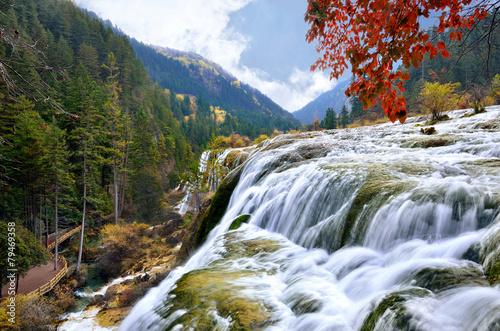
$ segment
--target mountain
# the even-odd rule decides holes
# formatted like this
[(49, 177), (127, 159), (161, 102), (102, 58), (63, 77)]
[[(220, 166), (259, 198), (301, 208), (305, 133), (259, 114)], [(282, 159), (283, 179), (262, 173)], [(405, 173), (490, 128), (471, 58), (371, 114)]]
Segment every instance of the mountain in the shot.
[(334, 89), (328, 91), (323, 93), (317, 98), (299, 110), (293, 113), (294, 116), (304, 124), (311, 124), (314, 119), (322, 120), (324, 117), (328, 108), (332, 108), (335, 112), (339, 113), (343, 105), (350, 106), (347, 98), (344, 93), (349, 83), (349, 80), (337, 83)]
[(239, 122), (246, 122), (257, 128), (253, 131), (259, 132), (261, 128), (287, 130), (297, 127), (301, 124), (292, 114), (286, 111), (269, 98), (256, 89), (239, 81), (219, 65), (197, 54), (156, 46), (149, 46), (132, 38), (131, 43), (136, 53), (143, 63), (154, 81), (158, 82), (161, 86), (178, 94), (186, 94), (194, 96), (202, 96), (204, 100), (214, 107), (219, 107), (232, 116), (236, 117)]

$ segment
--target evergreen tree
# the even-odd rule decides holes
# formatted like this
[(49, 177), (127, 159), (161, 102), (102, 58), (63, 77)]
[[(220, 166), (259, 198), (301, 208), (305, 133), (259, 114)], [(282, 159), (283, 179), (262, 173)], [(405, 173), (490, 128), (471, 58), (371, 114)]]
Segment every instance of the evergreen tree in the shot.
[(328, 130), (331, 129), (335, 129), (337, 128), (337, 124), (336, 115), (333, 109), (332, 108), (328, 108), (328, 109), (326, 112), (325, 118), (321, 121), (320, 127)]
[(340, 116), (339, 121), (339, 127), (340, 125), (343, 129), (344, 128), (350, 123), (349, 118), (349, 114), (345, 105), (344, 104), (339, 115)]
[(69, 152), (66, 147), (66, 133), (58, 127), (54, 116), (51, 123), (52, 124), (48, 125), (44, 141), (44, 145), (45, 149), (43, 159), (47, 173), (47, 175), (50, 179), (51, 187), (53, 194), (54, 222), (55, 226), (55, 254), (54, 270), (57, 270), (58, 252), (58, 238), (59, 210), (61, 203), (60, 197), (65, 198), (64, 191), (71, 190), (70, 188), (74, 181), (73, 180), (70, 171), (70, 166), (68, 162), (69, 156)]
[(124, 144), (123, 137), (123, 132), (125, 119), (118, 104), (119, 93), (121, 90), (118, 86), (118, 82), (117, 78), (118, 74), (118, 69), (116, 65), (116, 59), (113, 53), (108, 54), (108, 64), (103, 64), (103, 67), (108, 70), (108, 74), (106, 87), (107, 91), (107, 99), (104, 108), (106, 114), (107, 124), (107, 128), (111, 137), (111, 148), (108, 149), (113, 169), (113, 189), (114, 201), (115, 223), (118, 224), (119, 214), (119, 204), (118, 206), (119, 197), (118, 182), (120, 163), (124, 154), (122, 148)]
[(75, 154), (83, 161), (78, 163), (82, 165), (81, 172), (81, 183), (83, 187), (83, 200), (80, 242), (76, 272), (78, 272), (80, 267), (82, 255), (86, 216), (88, 187), (92, 187), (95, 182), (95, 170), (100, 163), (102, 158), (99, 152), (98, 140), (102, 133), (100, 129), (100, 124), (102, 120), (96, 105), (96, 100), (97, 88), (96, 83), (92, 81), (88, 72), (82, 63), (80, 62), (76, 70), (76, 75), (79, 79), (74, 79), (70, 91), (70, 95), (74, 96), (72, 103), (78, 116), (78, 125), (72, 133), (72, 138), (77, 141), (79, 147)]
[(163, 196), (163, 192), (158, 174), (158, 170), (160, 155), (153, 136), (149, 119), (142, 106), (136, 115), (135, 119), (133, 135), (133, 141), (131, 149), (133, 169), (132, 182), (132, 193), (137, 213), (138, 218), (147, 221), (153, 219), (156, 213), (161, 207), (161, 200)]

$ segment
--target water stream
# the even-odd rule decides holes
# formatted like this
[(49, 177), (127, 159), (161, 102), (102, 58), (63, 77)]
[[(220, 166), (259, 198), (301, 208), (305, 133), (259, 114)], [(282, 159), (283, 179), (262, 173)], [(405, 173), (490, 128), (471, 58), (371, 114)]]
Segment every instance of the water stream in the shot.
[[(228, 330), (251, 329), (276, 330), (500, 330), (500, 288), (490, 286), (484, 274), (484, 262), (492, 260), (488, 250), (500, 227), (500, 107), (490, 107), (488, 112), (469, 117), (462, 117), (467, 111), (450, 112), (451, 120), (435, 124), (437, 135), (427, 136), (419, 131), (424, 119), (411, 119), (404, 125), (387, 124), (343, 130), (280, 136), (254, 150), (245, 164), (238, 184), (232, 195), (226, 214), (201, 247), (185, 265), (173, 271), (169, 277), (140, 301), (121, 325), (120, 330)], [(233, 220), (243, 214), (251, 215), (249, 223), (236, 230), (227, 231)]]

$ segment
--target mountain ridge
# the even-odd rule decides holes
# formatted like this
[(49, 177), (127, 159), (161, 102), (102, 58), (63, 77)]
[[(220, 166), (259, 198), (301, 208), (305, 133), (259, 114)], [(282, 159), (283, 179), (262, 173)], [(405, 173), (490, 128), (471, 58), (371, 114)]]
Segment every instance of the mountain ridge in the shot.
[(350, 110), (350, 105), (348, 99), (345, 95), (345, 90), (349, 84), (349, 80), (344, 81), (340, 82), (332, 89), (321, 94), (315, 99), (302, 108), (293, 113), (294, 116), (304, 124), (311, 124), (314, 119), (322, 120), (325, 116), (327, 109), (332, 108), (338, 114), (344, 104)]

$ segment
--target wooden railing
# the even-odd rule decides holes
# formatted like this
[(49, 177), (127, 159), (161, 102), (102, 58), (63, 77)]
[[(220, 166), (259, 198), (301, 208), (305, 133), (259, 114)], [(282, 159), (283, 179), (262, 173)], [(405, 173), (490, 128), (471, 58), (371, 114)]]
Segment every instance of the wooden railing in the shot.
[[(58, 260), (59, 262), (64, 264), (64, 266), (62, 270), (53, 278), (47, 283), (46, 284), (31, 292), (26, 294), (26, 297), (30, 299), (33, 298), (39, 297), (53, 289), (56, 284), (66, 275), (67, 271), (67, 262), (63, 255), (58, 255)], [(54, 258), (53, 254), (51, 252), (51, 257)]]
[[(60, 243), (66, 240), (67, 239), (80, 231), (80, 228), (78, 227), (74, 228), (74, 229), (67, 232), (59, 237), (58, 238), (58, 243)], [(55, 242), (49, 244), (48, 249), (50, 251), (55, 248)]]

